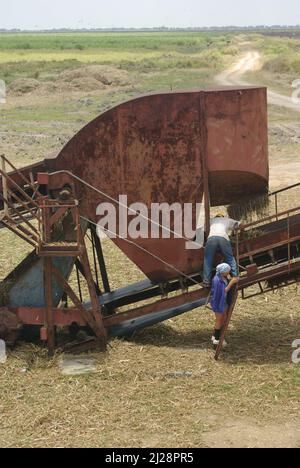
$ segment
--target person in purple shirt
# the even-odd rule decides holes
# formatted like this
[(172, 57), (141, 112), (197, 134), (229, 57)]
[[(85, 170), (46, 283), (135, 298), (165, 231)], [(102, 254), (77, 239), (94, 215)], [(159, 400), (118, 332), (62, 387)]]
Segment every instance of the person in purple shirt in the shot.
[[(238, 278), (230, 276), (231, 269), (230, 265), (224, 263), (217, 266), (216, 270), (216, 274), (212, 282), (211, 295), (210, 302), (212, 309), (215, 314), (216, 319), (214, 333), (212, 337), (212, 342), (214, 346), (218, 346), (220, 341), (221, 334), (227, 318), (227, 314), (231, 301), (231, 291), (233, 286), (238, 283)], [(228, 346), (225, 341), (223, 346)]]

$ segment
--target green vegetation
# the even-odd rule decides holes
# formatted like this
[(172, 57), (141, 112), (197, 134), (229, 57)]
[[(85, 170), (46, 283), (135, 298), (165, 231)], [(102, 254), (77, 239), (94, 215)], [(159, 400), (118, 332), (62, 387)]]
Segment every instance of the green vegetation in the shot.
[(0, 50), (66, 50), (100, 49), (134, 51), (144, 49), (153, 51), (156, 50), (182, 49), (183, 52), (192, 48), (196, 51), (210, 47), (214, 42), (218, 43), (219, 47), (226, 47), (231, 41), (232, 34), (216, 33), (163, 33), (160, 32), (156, 33), (69, 33), (51, 34), (47, 33), (27, 34), (0, 34)]
[(300, 38), (260, 37), (258, 36), (253, 45), (261, 50), (266, 60), (264, 66), (265, 70), (277, 73), (300, 73)]
[(0, 75), (1, 79), (5, 80), (7, 84), (10, 84), (14, 79), (19, 78), (32, 78), (36, 79), (40, 78), (49, 74), (56, 74), (66, 70), (76, 68), (80, 66), (81, 62), (75, 59), (73, 60), (52, 61), (47, 62), (42, 60), (40, 61), (25, 61), (13, 62), (0, 62)]
[[(111, 106), (139, 94), (160, 90), (198, 88), (211, 84), (216, 73), (230, 63), (239, 52), (233, 34), (216, 32), (182, 33), (161, 32), (159, 33), (93, 33), (29, 34), (0, 34), (0, 79), (5, 80), (8, 88), (8, 96), (7, 105), (1, 108), (1, 122), (2, 130), (10, 133), (10, 138), (4, 141), (4, 152), (17, 164), (21, 165), (40, 159), (60, 146), (86, 123)], [(30, 132), (30, 128), (36, 129), (33, 139), (27, 136)], [(35, 152), (31, 150), (35, 141)], [(104, 75), (104, 79), (99, 78), (100, 73)]]
[(173, 68), (220, 68), (224, 62), (224, 57), (236, 54), (238, 50), (232, 45), (232, 36), (228, 34), (210, 33), (119, 33), (47, 34), (0, 34), (0, 75), (9, 83), (14, 79), (21, 76), (30, 78), (34, 78), (76, 67), (88, 63), (112, 65), (131, 71), (142, 71), (161, 70)]

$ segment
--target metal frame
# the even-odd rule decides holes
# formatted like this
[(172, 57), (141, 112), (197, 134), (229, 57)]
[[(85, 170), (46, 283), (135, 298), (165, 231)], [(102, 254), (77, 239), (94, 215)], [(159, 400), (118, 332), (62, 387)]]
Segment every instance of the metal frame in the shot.
[[(45, 325), (46, 331), (43, 336), (47, 337), (49, 352), (53, 354), (55, 346), (55, 338), (53, 314), (52, 293), (52, 285), (53, 277), (62, 286), (65, 293), (73, 303), (77, 307), (86, 323), (94, 333), (101, 349), (106, 349), (107, 336), (103, 321), (95, 283), (93, 277), (80, 221), (78, 202), (66, 204), (58, 204), (54, 201), (44, 197), (40, 206), (41, 214), (40, 219), (42, 220), (41, 229), (41, 238), (37, 250), (38, 255), (44, 257), (45, 291), (46, 310), (45, 319)], [(86, 281), (92, 306), (87, 309), (62, 274), (53, 264), (53, 258), (59, 256), (64, 257), (71, 256), (77, 258), (80, 262), (83, 274)], [(76, 243), (62, 243), (61, 245), (51, 239), (51, 231), (56, 222), (67, 212), (71, 212), (74, 224), (75, 223)]]
[[(47, 341), (50, 354), (53, 354), (56, 343), (55, 330), (57, 326), (71, 325), (76, 322), (79, 326), (89, 326), (95, 336), (92, 346), (96, 345), (105, 351), (108, 336), (122, 335), (136, 329), (184, 313), (206, 303), (209, 292), (199, 287), (189, 291), (189, 287), (194, 286), (202, 280), (200, 273), (193, 275), (188, 279), (179, 277), (164, 284), (156, 284), (146, 281), (112, 292), (101, 243), (94, 225), (89, 225), (90, 236), (95, 274), (94, 279), (85, 241), (86, 234), (81, 225), (79, 205), (73, 192), (66, 202), (44, 195), (39, 191), (40, 185), (45, 185), (44, 193), (51, 192), (47, 187), (49, 174), (38, 174), (37, 183), (33, 183), (16, 169), (18, 176), (24, 183), (22, 189), (6, 172), (7, 159), (3, 156), (1, 170), (3, 192), (0, 196), (4, 203), (3, 224), (24, 240), (35, 247), (38, 255), (44, 259), (45, 308), (26, 308), (11, 309), (18, 317), (22, 323), (41, 326), (41, 338)], [(215, 358), (218, 360), (240, 289), (245, 299), (244, 289), (255, 284), (260, 286), (260, 295), (275, 288), (263, 288), (262, 283), (271, 279), (283, 277), (287, 274), (297, 276), (300, 271), (300, 261), (293, 261), (291, 253), (292, 246), (300, 241), (300, 216), (296, 224), (296, 236), (294, 226), (295, 215), (300, 211), (300, 207), (278, 213), (278, 194), (300, 185), (297, 184), (269, 195), (276, 196), (276, 213), (258, 221), (251, 223), (236, 231), (236, 256), (240, 270), (245, 270), (246, 260), (250, 259), (250, 265), (253, 265), (254, 257), (260, 255), (268, 255), (270, 251), (287, 248), (286, 261), (266, 268), (268, 262), (264, 259), (261, 269), (248, 269), (246, 274), (241, 272), (241, 281), (234, 291), (233, 299)], [(267, 242), (262, 236), (259, 240), (261, 246), (242, 252), (241, 247), (243, 240), (243, 232), (254, 228), (259, 225), (268, 225), (278, 221), (282, 218), (287, 225), (274, 233), (275, 241)], [(66, 279), (54, 265), (53, 258), (73, 256), (78, 270), (79, 297)], [(72, 242), (57, 242), (52, 236), (52, 228), (67, 212), (71, 214), (75, 225), (76, 239)], [(61, 305), (54, 309), (52, 301), (52, 289), (54, 280), (62, 286), (65, 295), (74, 305), (68, 308)], [(204, 188), (205, 205), (206, 233), (209, 229), (210, 211), (209, 187), (207, 183)], [(86, 282), (89, 293), (90, 303), (84, 305), (80, 285), (79, 271)], [(116, 313), (116, 308), (156, 298), (161, 298), (149, 304), (134, 307), (126, 312)], [(201, 153), (203, 164), (203, 170), (207, 171), (205, 159), (205, 137)], [(205, 101), (200, 97), (199, 112), (205, 116)], [(206, 133), (205, 119), (202, 119), (201, 132)], [(168, 298), (170, 292), (179, 292), (176, 296)], [(38, 222), (37, 228), (29, 221), (33, 219)], [(22, 207), (22, 211), (17, 209), (13, 200)], [(103, 290), (98, 282), (101, 274)], [(27, 194), (26, 187), (30, 190), (31, 195)], [(247, 241), (250, 247), (251, 241)]]
[[(278, 196), (279, 194), (300, 186), (300, 183), (298, 183), (277, 191), (269, 195), (270, 197), (275, 196), (275, 214), (245, 225), (241, 228), (236, 229), (235, 236), (236, 258), (239, 270), (248, 271), (242, 275), (238, 285), (234, 288), (232, 304), (229, 308), (226, 322), (220, 338), (220, 342), (215, 355), (215, 359), (218, 360), (223, 346), (226, 335), (234, 310), (238, 296), (240, 290), (242, 293), (242, 299), (249, 299), (266, 293), (275, 291), (299, 282), (300, 268), (300, 261), (293, 260), (291, 254), (291, 248), (293, 244), (300, 242), (300, 217), (296, 225), (298, 234), (291, 237), (291, 216), (300, 213), (300, 206), (282, 212), (278, 212)], [(286, 238), (283, 240), (270, 242), (265, 240), (263, 234), (259, 242), (256, 238), (255, 242), (261, 243), (260, 248), (250, 249), (245, 253), (241, 253), (240, 248), (241, 238), (246, 231), (254, 228), (259, 225), (263, 226), (267, 224), (271, 224), (272, 220), (279, 221), (280, 217), (286, 220)], [(250, 266), (257, 266), (254, 262), (254, 257), (260, 254), (266, 253), (269, 255), (282, 247), (287, 247), (287, 258), (285, 262), (277, 263), (266, 269), (264, 264), (262, 269), (255, 268), (253, 273), (252, 269), (247, 269), (241, 264), (243, 260), (250, 259)], [(285, 278), (286, 274), (292, 277), (275, 287), (264, 285), (273, 279)], [(245, 296), (245, 289), (257, 284), (259, 287), (259, 292)], [(276, 232), (273, 237), (281, 239), (284, 228)], [(247, 246), (249, 247), (252, 241), (248, 239)]]

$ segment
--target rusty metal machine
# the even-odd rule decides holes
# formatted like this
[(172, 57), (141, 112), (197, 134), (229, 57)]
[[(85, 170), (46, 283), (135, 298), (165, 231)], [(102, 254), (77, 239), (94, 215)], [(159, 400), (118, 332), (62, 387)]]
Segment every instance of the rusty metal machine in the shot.
[[(267, 94), (265, 88), (244, 87), (237, 89), (231, 88), (146, 95), (120, 105), (104, 113), (86, 126), (57, 154), (31, 166), (18, 169), (2, 155), (0, 192), (1, 228), (7, 228), (33, 247), (33, 251), (0, 283), (0, 336), (14, 343), (21, 328), (27, 326), (40, 328), (40, 338), (48, 343), (50, 354), (55, 350), (57, 327), (86, 327), (93, 337), (80, 344), (81, 348), (95, 346), (105, 349), (109, 337), (122, 336), (205, 305), (209, 290), (201, 288), (204, 249), (186, 250), (187, 239), (175, 234), (176, 215), (172, 221), (168, 236), (164, 236), (164, 226), (158, 221), (159, 237), (137, 238), (119, 234), (120, 211), (124, 208), (119, 201), (119, 195), (126, 195), (129, 206), (139, 201), (150, 209), (153, 203), (191, 204), (193, 223), (197, 225), (196, 203), (203, 203), (205, 214), (203, 224), (205, 233), (209, 231), (211, 207), (230, 204), (245, 198), (268, 194), (268, 149)], [(285, 278), (283, 285), (296, 280), (300, 271), (300, 207), (279, 212), (276, 192), (276, 211), (265, 218), (245, 226), (236, 233), (235, 248), (241, 274), (239, 289), (246, 298), (245, 289), (258, 283), (260, 294), (269, 289), (271, 279)], [(114, 205), (117, 213), (114, 242), (145, 275), (144, 281), (111, 291), (101, 240), (97, 233), (97, 206), (108, 201)], [(86, 283), (90, 300), (83, 300), (80, 286), (76, 291), (69, 281), (73, 268)], [(229, 320), (238, 294), (236, 289)], [(254, 237), (247, 235), (254, 230), (259, 233)], [(152, 220), (146, 218), (150, 233)], [(227, 324), (216, 357), (219, 355)], [(91, 250), (86, 246), (91, 241)]]

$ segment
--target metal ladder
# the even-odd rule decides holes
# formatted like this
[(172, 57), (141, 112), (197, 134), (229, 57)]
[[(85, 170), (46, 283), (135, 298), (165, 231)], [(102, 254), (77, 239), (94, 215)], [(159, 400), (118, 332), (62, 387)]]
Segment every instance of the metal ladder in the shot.
[[(40, 195), (38, 186), (32, 181), (28, 179), (3, 155), (1, 155), (1, 165), (0, 174), (2, 178), (2, 194), (0, 191), (0, 198), (2, 201), (3, 210), (0, 214), (0, 224), (8, 229), (25, 241), (34, 247), (37, 247), (40, 237), (38, 229), (39, 215), (39, 205), (35, 198)], [(8, 166), (14, 171), (22, 182), (22, 187), (13, 179), (7, 171)]]

